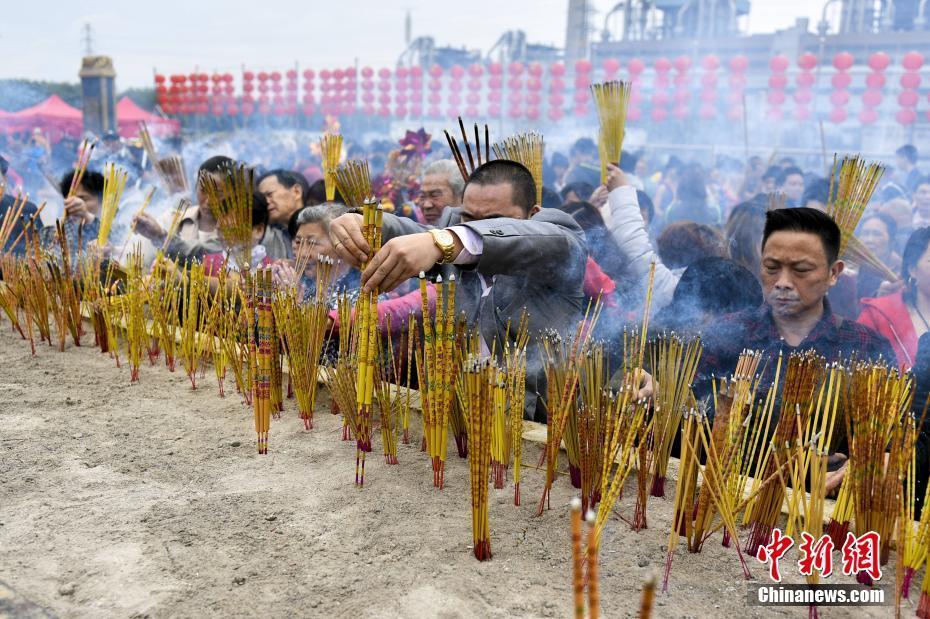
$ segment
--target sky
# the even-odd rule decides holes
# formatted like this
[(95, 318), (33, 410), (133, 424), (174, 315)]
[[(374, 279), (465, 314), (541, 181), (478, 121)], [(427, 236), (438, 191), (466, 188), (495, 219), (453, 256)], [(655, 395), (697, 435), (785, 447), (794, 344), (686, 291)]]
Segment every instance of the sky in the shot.
[[(75, 82), (84, 50), (82, 29), (87, 22), (93, 27), (93, 52), (112, 56), (117, 73), (117, 89), (151, 86), (153, 72), (239, 72), (243, 64), (256, 69), (286, 69), (294, 66), (320, 68), (346, 66), (393, 66), (404, 48), (404, 23), (406, 11), (411, 11), (413, 36), (432, 35), (438, 44), (487, 51), (504, 31), (518, 29), (525, 31), (529, 42), (563, 46), (568, 0), (471, 0), (452, 2), (445, 0), (265, 0), (255, 3), (166, 0), (142, 5), (138, 3), (95, 0), (68, 1), (28, 0), (24, 2), (6, 2), (0, 27), (0, 49), (4, 49), (4, 60), (0, 65), (0, 78), (22, 78)], [(810, 16), (812, 29), (821, 15), (822, 0), (754, 0), (749, 18), (750, 32), (767, 32), (792, 26), (797, 16)], [(616, 0), (591, 0), (597, 31), (603, 27), (603, 15)]]

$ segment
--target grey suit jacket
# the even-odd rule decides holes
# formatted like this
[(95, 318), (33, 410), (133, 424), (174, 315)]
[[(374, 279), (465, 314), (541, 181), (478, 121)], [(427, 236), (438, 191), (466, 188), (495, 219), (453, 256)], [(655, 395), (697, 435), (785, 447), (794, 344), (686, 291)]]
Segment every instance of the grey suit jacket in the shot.
[[(544, 209), (528, 220), (501, 218), (462, 223), (459, 208), (445, 208), (437, 227), (465, 226), (482, 237), (483, 245), (482, 253), (476, 264), (462, 267), (443, 266), (444, 272), (454, 268), (458, 282), (456, 289), (456, 313), (464, 312), (470, 327), (477, 324), (489, 347), (496, 338), (498, 352), (507, 334), (508, 318), (512, 323), (511, 331), (515, 330), (523, 308), (527, 309), (531, 341), (528, 350), (526, 417), (546, 422), (544, 409), (537, 406), (537, 394), (545, 396), (545, 382), (541, 359), (535, 344), (537, 335), (548, 328), (564, 334), (571, 332), (581, 317), (585, 301), (583, 282), (587, 252), (584, 233), (571, 216), (554, 209)], [(410, 220), (386, 214), (383, 221), (383, 238), (385, 242), (394, 237), (423, 232), (431, 228)], [(483, 298), (479, 272), (491, 288)]]

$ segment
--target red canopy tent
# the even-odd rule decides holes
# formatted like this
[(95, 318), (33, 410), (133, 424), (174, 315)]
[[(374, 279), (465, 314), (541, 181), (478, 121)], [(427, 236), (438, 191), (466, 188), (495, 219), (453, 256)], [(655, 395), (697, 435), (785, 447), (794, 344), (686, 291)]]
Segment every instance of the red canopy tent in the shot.
[(0, 116), (0, 126), (8, 133), (14, 131), (31, 131), (34, 127), (39, 127), (56, 142), (62, 135), (69, 135), (75, 137), (80, 137), (83, 125), (83, 117), (81, 111), (65, 102), (57, 95), (53, 94), (45, 100), (33, 106), (5, 116)]
[(145, 122), (151, 135), (162, 137), (177, 135), (180, 131), (180, 121), (164, 118), (143, 109), (126, 95), (116, 105), (117, 122), (120, 135), (125, 138), (129, 138), (138, 136), (140, 122)]

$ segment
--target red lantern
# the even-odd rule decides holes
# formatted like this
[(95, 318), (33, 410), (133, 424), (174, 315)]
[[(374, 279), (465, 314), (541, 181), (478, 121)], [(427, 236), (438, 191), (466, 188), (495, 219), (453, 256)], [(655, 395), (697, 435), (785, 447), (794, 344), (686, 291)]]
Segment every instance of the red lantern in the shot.
[(777, 73), (781, 73), (786, 71), (790, 63), (787, 57), (782, 55), (777, 55), (770, 59), (769, 67), (771, 71)]
[(798, 67), (805, 71), (809, 71), (813, 70), (816, 66), (818, 61), (817, 56), (809, 52), (805, 52), (799, 56), (797, 61)]
[(510, 63), (508, 67), (508, 71), (511, 75), (518, 76), (522, 74), (523, 70), (523, 64), (517, 61), (515, 61)]
[(794, 96), (795, 102), (801, 105), (805, 105), (810, 103), (813, 99), (813, 92), (808, 88), (800, 88), (795, 91)]
[(873, 71), (880, 72), (885, 70), (890, 65), (890, 57), (884, 52), (877, 52), (869, 56), (868, 65)]
[[(386, 68), (381, 68), (378, 72), (378, 77), (382, 80), (388, 80), (391, 76), (391, 71)], [(440, 73), (441, 75), (441, 70)]]
[[(924, 58), (922, 54), (916, 51), (912, 51), (905, 54), (902, 58), (902, 66), (909, 71), (917, 71), (923, 66)], [(909, 123), (901, 123), (904, 124), (911, 124)]]
[(806, 121), (810, 119), (812, 115), (810, 108), (803, 106), (798, 106), (795, 110), (795, 117), (800, 121)]
[(840, 107), (845, 106), (849, 102), (850, 96), (849, 92), (845, 90), (836, 90), (831, 93), (830, 98), (831, 103), (835, 106)]
[(870, 107), (864, 107), (859, 114), (859, 120), (864, 124), (872, 124), (876, 122), (878, 118), (878, 113), (874, 108)]
[(814, 73), (808, 72), (801, 72), (796, 75), (795, 80), (797, 86), (807, 88), (812, 87), (816, 80), (816, 77)]
[(705, 104), (700, 107), (698, 115), (703, 120), (711, 120), (715, 118), (716, 114), (716, 110), (713, 105)]
[(844, 89), (848, 87), (851, 83), (852, 79), (849, 73), (843, 72), (838, 72), (831, 77), (831, 84), (834, 89)]
[(829, 116), (829, 120), (835, 124), (839, 124), (843, 122), (847, 119), (848, 115), (847, 110), (842, 107), (836, 107), (831, 110)]
[(917, 89), (921, 83), (921, 75), (915, 71), (908, 71), (901, 75), (900, 82), (903, 89)]
[(882, 100), (882, 94), (880, 90), (868, 89), (863, 93), (862, 98), (864, 104), (868, 107), (876, 107), (881, 104)]
[(781, 73), (777, 73), (770, 76), (768, 82), (769, 88), (779, 90), (784, 89), (787, 85), (788, 80), (786, 74)]
[(637, 58), (633, 58), (628, 62), (627, 69), (631, 76), (637, 76), (643, 72), (645, 68), (645, 64), (641, 59)]
[(589, 73), (593, 66), (591, 62), (586, 59), (580, 59), (575, 62), (575, 68), (576, 72), (581, 73)]
[(741, 73), (745, 72), (749, 65), (749, 61), (747, 57), (742, 55), (738, 55), (731, 58), (729, 62), (730, 70), (736, 73)]
[(537, 62), (533, 62), (528, 65), (527, 69), (529, 74), (535, 78), (539, 78), (543, 73), (543, 68), (541, 64)]
[(854, 63), (854, 56), (848, 52), (839, 52), (833, 58), (833, 67), (840, 71), (846, 71), (852, 67)]
[(714, 71), (718, 68), (720, 64), (720, 59), (715, 55), (711, 54), (704, 57), (702, 61), (702, 67), (707, 71)]
[(556, 121), (560, 120), (563, 116), (563, 112), (560, 108), (554, 107), (549, 107), (547, 114), (548, 118), (552, 121)]
[(905, 108), (898, 111), (896, 115), (896, 119), (900, 124), (904, 125), (908, 125), (912, 124), (916, 121), (917, 115), (916, 111), (911, 108)]
[(903, 108), (912, 108), (916, 107), (919, 101), (919, 96), (916, 90), (903, 90), (899, 93), (898, 100), (899, 105)]
[(667, 120), (668, 114), (667, 110), (664, 108), (653, 108), (651, 112), (651, 117), (653, 121), (658, 122), (663, 122)]
[(871, 73), (866, 76), (866, 84), (868, 88), (873, 89), (879, 89), (883, 88), (886, 82), (886, 76), (882, 73)]
[(606, 73), (611, 76), (615, 74), (619, 71), (621, 65), (620, 61), (614, 58), (608, 58), (603, 61), (603, 67)]
[(770, 90), (767, 95), (767, 100), (770, 105), (775, 106), (780, 106), (785, 102), (786, 98), (785, 92), (781, 90)]
[(163, 75), (157, 74), (154, 76), (154, 80), (156, 84), (164, 84), (166, 80), (165, 76)]
[(565, 65), (559, 62), (551, 64), (549, 70), (550, 74), (556, 77), (562, 77), (565, 73)]

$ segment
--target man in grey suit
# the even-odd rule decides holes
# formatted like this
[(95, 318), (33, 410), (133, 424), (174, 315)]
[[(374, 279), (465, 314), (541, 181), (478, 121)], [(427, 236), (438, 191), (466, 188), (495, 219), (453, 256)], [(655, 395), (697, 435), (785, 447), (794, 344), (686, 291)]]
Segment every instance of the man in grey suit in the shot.
[[(384, 245), (363, 273), (361, 280), (364, 289), (389, 291), (421, 272), (452, 268), (457, 271), (456, 311), (464, 311), (470, 326), (478, 325), (488, 350), (496, 337), (500, 351), (508, 319), (516, 325), (522, 309), (527, 308), (531, 341), (528, 351), (524, 417), (546, 423), (545, 406), (537, 406), (539, 394), (545, 395), (545, 375), (535, 339), (540, 332), (552, 328), (565, 335), (573, 330), (582, 316), (585, 302), (583, 286), (587, 249), (583, 231), (570, 216), (554, 209), (542, 209), (535, 201), (535, 186), (531, 173), (519, 163), (496, 159), (477, 168), (466, 182), (462, 208), (445, 208), (435, 228), (385, 214), (383, 226)], [(336, 254), (353, 266), (359, 266), (371, 251), (363, 238), (361, 215), (348, 213), (334, 220), (329, 231)], [(642, 371), (638, 397), (650, 397), (653, 389), (651, 377)]]
[[(384, 215), (382, 248), (362, 274), (363, 287), (388, 291), (421, 272), (455, 268), (457, 278), (456, 309), (464, 312), (471, 327), (477, 324), (489, 350), (496, 337), (499, 351), (507, 332), (507, 320), (517, 324), (522, 309), (527, 308), (531, 338), (547, 328), (564, 333), (572, 331), (581, 317), (585, 302), (583, 282), (587, 250), (583, 231), (569, 215), (554, 209), (542, 209), (535, 202), (535, 186), (531, 173), (521, 164), (502, 159), (486, 163), (474, 171), (465, 186), (462, 208), (446, 208), (434, 228), (388, 214)], [(331, 240), (340, 257), (356, 267), (361, 264), (370, 250), (362, 235), (360, 214), (347, 214), (336, 219), (331, 226)], [(545, 423), (545, 408), (537, 405), (537, 394), (544, 394), (544, 376), (539, 353), (531, 342), (528, 358), (525, 416)]]

